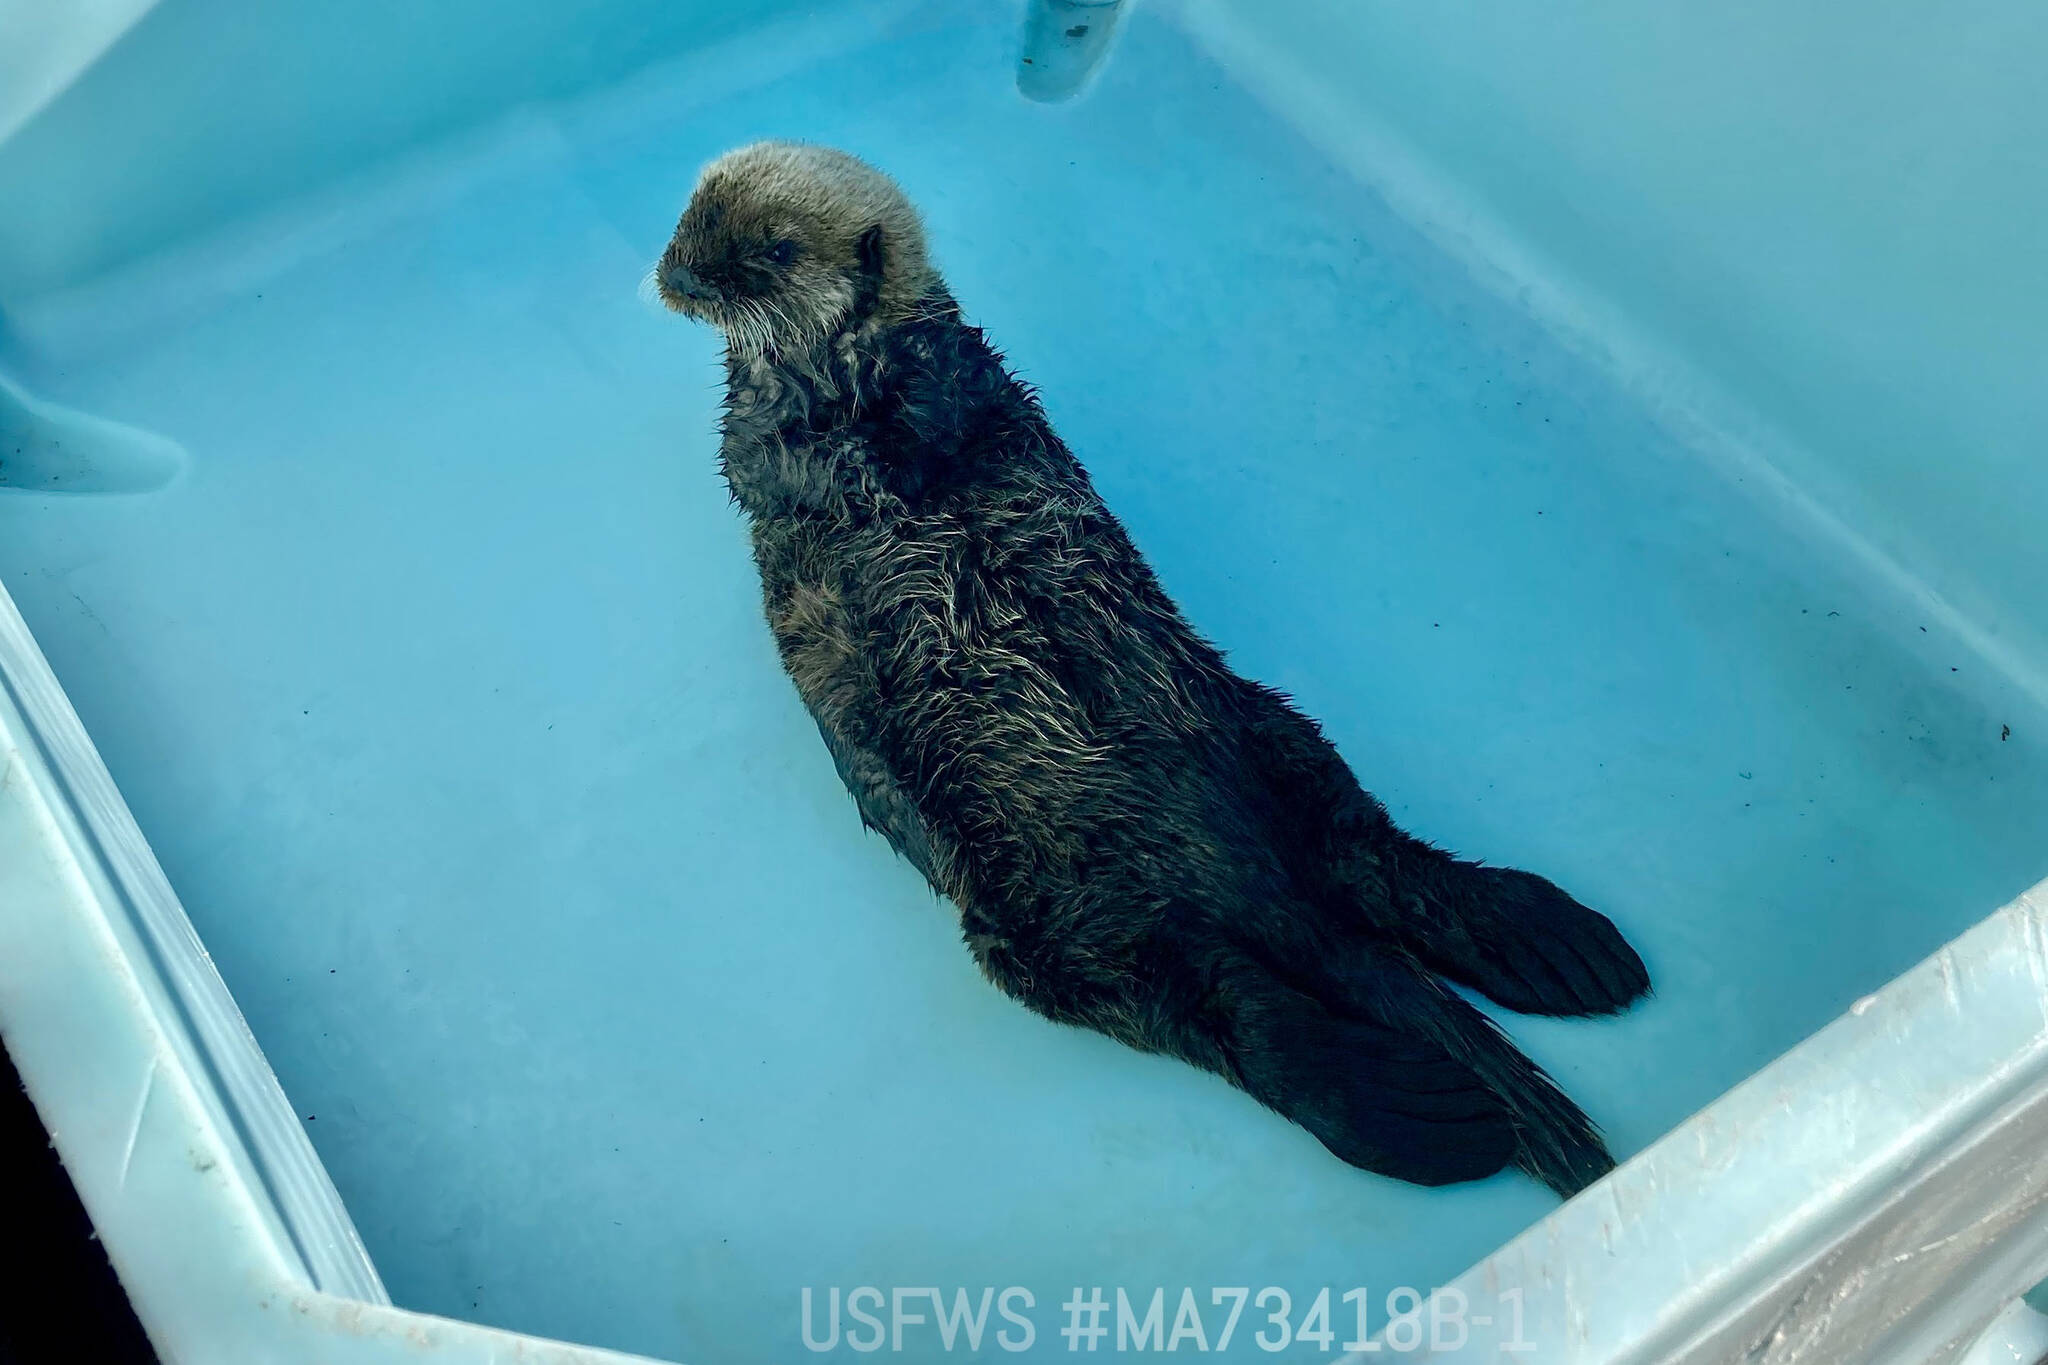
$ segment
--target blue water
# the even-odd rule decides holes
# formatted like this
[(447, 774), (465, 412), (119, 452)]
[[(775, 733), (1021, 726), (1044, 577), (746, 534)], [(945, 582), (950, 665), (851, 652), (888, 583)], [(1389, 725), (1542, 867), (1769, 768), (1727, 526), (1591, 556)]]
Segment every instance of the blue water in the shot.
[[(1543, 870), (1613, 916), (1644, 952), (1659, 995), (1618, 1021), (1512, 1023), (1628, 1155), (2048, 871), (2042, 725), (1866, 580), (1767, 516), (1622, 390), (1464, 275), (1141, 8), (1095, 92), (1069, 107), (1028, 105), (1013, 89), (1014, 14), (920, 19), (826, 64), (746, 85), (686, 65), (408, 157), (296, 212), (251, 222), (105, 290), (25, 313), (7, 354), (48, 411), (94, 414), (183, 462), (156, 491), (50, 493), (0, 482), (0, 567), (293, 1099), (401, 1305), (691, 1361), (798, 1359), (802, 1287), (1028, 1287), (1043, 1353), (1065, 1354), (1056, 1305), (1079, 1286), (1178, 1287), (1427, 1287), (1461, 1271), (1555, 1203), (1523, 1177), (1427, 1192), (1358, 1173), (1212, 1077), (1037, 1020), (980, 981), (942, 905), (860, 823), (771, 651), (741, 528), (715, 472), (716, 339), (635, 297), (702, 160), (761, 134), (827, 139), (888, 166), (925, 210), (938, 258), (968, 310), (1005, 347), (1193, 619), (1249, 673), (1294, 692), (1407, 826), (1471, 855)], [(904, 1356), (939, 1353), (915, 1328)]]

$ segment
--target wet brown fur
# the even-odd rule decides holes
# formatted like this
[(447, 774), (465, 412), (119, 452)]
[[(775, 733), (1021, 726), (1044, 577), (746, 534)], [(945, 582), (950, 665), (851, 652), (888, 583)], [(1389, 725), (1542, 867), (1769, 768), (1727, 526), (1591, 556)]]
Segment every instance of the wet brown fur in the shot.
[(1397, 829), (1317, 729), (1280, 694), (1237, 676), (1182, 617), (1026, 389), (960, 312), (929, 262), (916, 211), (881, 172), (833, 150), (768, 142), (730, 153), (706, 169), (656, 273), (669, 305), (721, 327), (729, 338), (722, 469), (748, 520), (777, 648), (863, 816), (959, 908), (964, 938), (992, 982), (1040, 1013), (1211, 1069), (1305, 1126), (1352, 1163), (1423, 1184), (1474, 1178), (1515, 1163), (1569, 1194), (1612, 1165), (1590, 1121), (1439, 974), (1518, 1009), (1561, 1014), (1616, 1011), (1648, 990), (1648, 974), (1612, 924), (1539, 876), (1459, 860)]

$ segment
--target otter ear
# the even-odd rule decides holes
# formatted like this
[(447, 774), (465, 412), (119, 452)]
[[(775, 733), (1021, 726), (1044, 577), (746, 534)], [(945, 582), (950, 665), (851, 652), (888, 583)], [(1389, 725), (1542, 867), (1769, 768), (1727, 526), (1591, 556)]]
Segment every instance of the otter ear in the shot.
[(856, 255), (861, 272), (879, 281), (884, 273), (886, 265), (886, 250), (883, 228), (879, 222), (870, 226), (861, 233), (856, 244)]

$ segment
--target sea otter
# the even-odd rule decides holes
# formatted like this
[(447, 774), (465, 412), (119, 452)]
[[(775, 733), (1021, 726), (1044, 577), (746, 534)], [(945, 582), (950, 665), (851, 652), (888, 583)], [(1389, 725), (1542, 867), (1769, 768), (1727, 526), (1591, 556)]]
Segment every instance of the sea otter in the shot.
[(1280, 693), (1237, 675), (1181, 615), (1023, 383), (962, 313), (930, 261), (918, 213), (891, 179), (856, 157), (824, 147), (767, 141), (728, 153), (704, 170), (654, 276), (668, 307), (721, 328), (728, 343), (721, 468), (749, 523), (773, 638), (863, 817), (957, 907), (965, 940), (989, 980), (1038, 1013), (1212, 1070), (1313, 1133), (1338, 1157), (1372, 1171), (1429, 1186), (1487, 1176), (1513, 1163), (1568, 1196), (1614, 1165), (1593, 1124), (1550, 1078), (1439, 978), (1473, 987), (1512, 1010), (1559, 1015), (1617, 1012), (1649, 990), (1646, 968), (1612, 923), (1538, 875), (1461, 860), (1398, 829), (1317, 728)]

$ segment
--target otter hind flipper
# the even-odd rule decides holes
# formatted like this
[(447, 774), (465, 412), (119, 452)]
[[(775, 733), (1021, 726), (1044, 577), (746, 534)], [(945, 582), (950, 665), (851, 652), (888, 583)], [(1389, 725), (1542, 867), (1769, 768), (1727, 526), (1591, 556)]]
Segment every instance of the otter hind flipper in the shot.
[(1255, 1098), (1310, 1131), (1340, 1160), (1395, 1179), (1433, 1186), (1488, 1177), (1515, 1163), (1518, 1141), (1510, 1111), (1480, 1076), (1433, 1042), (1371, 1021), (1333, 1014), (1315, 1000), (1252, 967), (1231, 991), (1223, 1047), (1233, 1079)]
[(1447, 991), (1442, 991), (1444, 1009), (1428, 1018), (1445, 1047), (1466, 1064), (1502, 1099), (1513, 1115), (1517, 1141), (1515, 1164), (1567, 1199), (1612, 1170), (1616, 1164), (1594, 1124), (1542, 1068), (1520, 1051), (1493, 1021)]
[(1239, 973), (1222, 999), (1230, 1010), (1233, 1062), (1244, 1088), (1309, 1129), (1339, 1156), (1356, 1165), (1424, 1185), (1480, 1178), (1513, 1164), (1568, 1198), (1613, 1168), (1614, 1162), (1591, 1119), (1494, 1022), (1400, 954), (1354, 941), (1348, 951), (1308, 961), (1291, 952), (1285, 980), (1255, 968)]
[(1496, 1023), (1417, 966), (1385, 952), (1366, 949), (1326, 976), (1338, 1008), (1393, 1025), (1430, 1041), (1477, 1076), (1508, 1111), (1515, 1134), (1514, 1164), (1568, 1198), (1612, 1169), (1615, 1164), (1594, 1124), (1542, 1068), (1518, 1049)]
[(1408, 945), (1424, 963), (1447, 978), (1478, 990), (1504, 1007), (1523, 1013), (1564, 1016), (1605, 1014), (1619, 1012), (1649, 993), (1652, 983), (1640, 957), (1609, 918), (1585, 906), (1548, 880), (1526, 871), (1455, 862), (1440, 854), (1446, 865), (1433, 880), (1429, 897), (1440, 911), (1425, 931), (1418, 925)]

